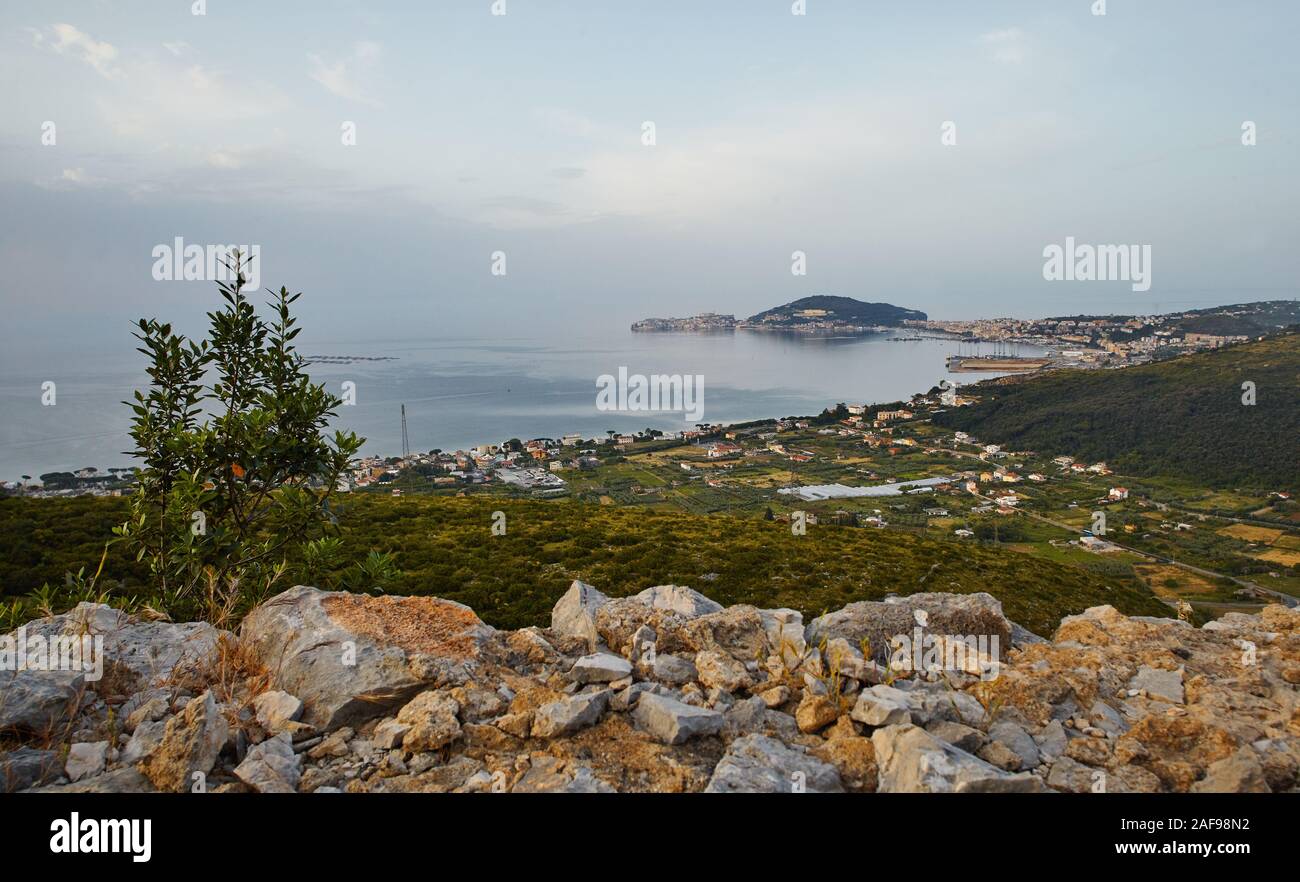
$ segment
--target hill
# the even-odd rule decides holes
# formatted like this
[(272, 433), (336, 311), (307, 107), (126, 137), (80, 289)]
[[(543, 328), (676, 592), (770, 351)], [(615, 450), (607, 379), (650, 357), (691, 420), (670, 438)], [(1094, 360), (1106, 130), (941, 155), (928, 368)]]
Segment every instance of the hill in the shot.
[(749, 318), (748, 323), (755, 324), (785, 326), (796, 328), (823, 322), (831, 322), (863, 326), (877, 325), (892, 326), (900, 325), (904, 320), (924, 320), (928, 317), (924, 312), (900, 307), (885, 303), (869, 303), (847, 297), (827, 295), (813, 295), (761, 312)]
[[(1300, 483), (1296, 462), (1296, 434), (1300, 424), (1300, 335), (1293, 332), (1273, 338), (1148, 365), (1105, 371), (1061, 371), (1010, 381), (988, 381), (968, 388), (982, 399), (978, 404), (936, 415), (934, 424), (967, 432), (983, 441), (999, 443), (1012, 449), (1071, 455), (1090, 462), (1104, 460), (1117, 472), (1139, 476), (1168, 475), (1189, 478), (1211, 486), (1294, 491)], [(1243, 383), (1254, 383), (1256, 404), (1243, 405)]]

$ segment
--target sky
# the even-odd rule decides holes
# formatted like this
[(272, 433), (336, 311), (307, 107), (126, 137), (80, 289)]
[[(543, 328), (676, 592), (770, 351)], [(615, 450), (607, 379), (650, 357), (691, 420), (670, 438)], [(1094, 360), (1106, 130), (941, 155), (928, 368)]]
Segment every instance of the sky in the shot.
[[(152, 315), (194, 328), (216, 299), (211, 281), (156, 281), (154, 248), (175, 242), (257, 245), (261, 284), (304, 291), (302, 319), (317, 341), (621, 331), (637, 318), (715, 311), (745, 316), (808, 294), (837, 294), (921, 309), (934, 318), (1152, 312), (1296, 296), (1300, 6), (1288, 0), (1108, 0), (1098, 16), (1092, 0), (877, 2), (862, 0), (791, 0), (504, 0), (504, 15), (488, 0), (247, 2), (162, 0), (7, 1), (0, 8), (0, 287), (5, 347), (12, 355), (53, 344), (120, 348), (129, 320)], [(1136, 293), (1128, 283), (1045, 281), (1043, 248), (1066, 240), (1150, 246), (1152, 288)], [(806, 275), (791, 273), (794, 252), (806, 255)], [(1245, 123), (1253, 123), (1255, 144), (1242, 144)]]

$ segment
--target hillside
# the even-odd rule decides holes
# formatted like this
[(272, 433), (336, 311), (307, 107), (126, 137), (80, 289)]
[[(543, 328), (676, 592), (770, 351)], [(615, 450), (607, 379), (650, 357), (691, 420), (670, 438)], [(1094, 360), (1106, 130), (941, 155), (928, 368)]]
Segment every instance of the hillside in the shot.
[[(1300, 483), (1297, 461), (1297, 430), (1300, 426), (1300, 335), (1292, 333), (1266, 340), (1137, 367), (1103, 371), (1059, 371), (1015, 381), (988, 381), (969, 388), (982, 399), (978, 404), (936, 415), (934, 423), (1015, 449), (1069, 455), (1090, 462), (1104, 460), (1120, 474), (1182, 476), (1214, 487), (1241, 487), (1268, 490), (1297, 489)], [(1254, 383), (1257, 404), (1243, 404), (1243, 382)]]
[[(346, 548), (392, 552), (403, 575), (388, 593), (434, 595), (467, 604), (494, 627), (520, 627), (545, 624), (552, 606), (574, 578), (585, 580), (618, 597), (666, 583), (698, 585), (721, 603), (794, 608), (811, 617), (851, 602), (920, 591), (996, 592), (1011, 618), (1040, 633), (1049, 633), (1062, 617), (1105, 602), (1129, 614), (1168, 615), (1170, 610), (1135, 582), (996, 549), (857, 528), (821, 525), (798, 537), (781, 523), (554, 501), (516, 501), (484, 498), (386, 497), (356, 495), (336, 507)], [(0, 543), (10, 550), (0, 568), (0, 582), (9, 596), (25, 595), (47, 581), (60, 586), (64, 571), (95, 570), (109, 525), (125, 516), (120, 500), (83, 498), (58, 501), (0, 500)], [(114, 549), (105, 565), (104, 578), (127, 582), (114, 593), (148, 598), (141, 566)], [(316, 574), (312, 585), (357, 588), (338, 571)], [(493, 511), (506, 514), (506, 536), (491, 534)], [(282, 585), (312, 581), (302, 569), (290, 569)]]
[[(749, 318), (748, 323), (788, 325), (794, 327), (819, 321), (831, 321), (855, 325), (899, 325), (905, 320), (925, 320), (928, 316), (920, 311), (903, 308), (886, 303), (869, 303), (847, 297), (827, 295), (816, 295), (803, 298), (759, 313)], [(806, 316), (797, 315), (804, 311), (825, 311), (826, 315)]]

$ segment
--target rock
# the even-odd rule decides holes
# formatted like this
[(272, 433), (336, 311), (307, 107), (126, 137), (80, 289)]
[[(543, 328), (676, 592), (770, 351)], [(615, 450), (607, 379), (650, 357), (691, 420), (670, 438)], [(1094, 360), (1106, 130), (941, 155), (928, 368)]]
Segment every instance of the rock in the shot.
[(496, 691), (471, 684), (450, 689), (450, 696), (457, 701), (460, 707), (459, 716), (463, 722), (482, 722), (497, 717), (507, 709), (509, 701)]
[(724, 715), (724, 732), (729, 738), (752, 734), (765, 734), (787, 741), (795, 740), (799, 733), (796, 720), (792, 715), (769, 709), (760, 698), (755, 696), (746, 700), (736, 702)]
[(770, 649), (783, 657), (787, 666), (792, 667), (805, 655), (807, 647), (804, 637), (804, 626), (801, 613), (795, 610), (786, 608), (757, 610)]
[(595, 619), (597, 610), (609, 601), (608, 597), (586, 583), (575, 580), (567, 591), (553, 607), (551, 615), (551, 630), (561, 635), (581, 638), (586, 640), (589, 648), (594, 648), (600, 638), (597, 632)]
[(1049, 787), (1059, 791), (1073, 793), (1106, 792), (1106, 775), (1104, 771), (1086, 766), (1065, 755), (1054, 762), (1046, 780)]
[(791, 690), (782, 684), (759, 693), (759, 697), (768, 708), (777, 708), (787, 703), (791, 697)]
[(879, 792), (1042, 792), (1042, 783), (1030, 773), (1011, 775), (931, 735), (921, 728), (910, 725), (890, 725), (876, 730), (872, 735), (879, 771)]
[(284, 732), (253, 746), (242, 763), (235, 768), (235, 775), (256, 791), (262, 793), (295, 793), (301, 777), (301, 757), (294, 752), (290, 733)]
[(828, 641), (823, 651), (829, 669), (833, 672), (837, 672), (842, 676), (867, 684), (878, 684), (883, 681), (885, 672), (879, 665), (864, 658), (863, 654), (846, 639), (838, 637)]
[(355, 734), (351, 728), (345, 727), (332, 732), (306, 751), (308, 756), (311, 760), (320, 760), (330, 758), (339, 758), (348, 756), (350, 752), (348, 742)]
[(1010, 622), (1011, 631), (1010, 644), (1012, 648), (1020, 648), (1031, 645), (1038, 644), (1045, 644), (1050, 642), (1043, 638), (1014, 622)]
[(73, 793), (77, 794), (96, 793), (138, 793), (151, 792), (155, 789), (147, 777), (136, 766), (127, 766), (102, 773), (75, 783), (61, 784), (50, 784), (32, 789), (26, 792), (41, 793)]
[(143, 721), (137, 725), (130, 739), (122, 750), (118, 760), (123, 765), (132, 765), (145, 759), (153, 753), (162, 742), (166, 729), (167, 724), (165, 720)]
[(1177, 704), (1184, 704), (1183, 667), (1176, 670), (1160, 670), (1143, 664), (1128, 685), (1130, 689), (1144, 690), (1149, 696)]
[(44, 736), (64, 727), (78, 710), (88, 687), (83, 674), (64, 671), (0, 670), (0, 731), (14, 730), (25, 733)]
[(75, 782), (100, 774), (105, 770), (110, 746), (108, 741), (74, 743), (70, 747), (64, 770), (70, 782)]
[(20, 748), (0, 754), (0, 794), (12, 793), (58, 780), (63, 775), (64, 769), (57, 752), (52, 750), (40, 750), (27, 747)]
[(402, 744), (407, 751), (418, 752), (437, 750), (451, 743), (461, 735), (461, 728), (457, 716), (460, 709), (457, 701), (441, 691), (427, 691), (419, 694), (400, 710), (396, 719), (397, 724), (410, 727), (403, 737)]
[(303, 700), (303, 721), (323, 731), (364, 722), (405, 704), (418, 691), (466, 682), (494, 646), (496, 632), (481, 622), (469, 607), (437, 598), (357, 595), (298, 586), (276, 596), (252, 611), (242, 625), (243, 639), (273, 674), (275, 686)]
[(582, 693), (543, 705), (534, 712), (531, 731), (532, 737), (553, 738), (567, 735), (596, 723), (605, 710), (612, 692), (605, 689), (596, 692)]
[(648, 676), (658, 682), (679, 686), (695, 681), (698, 677), (698, 672), (695, 665), (689, 660), (676, 655), (665, 653), (655, 653), (653, 664), (648, 666)]
[(163, 698), (157, 697), (148, 700), (134, 709), (126, 719), (124, 726), (124, 730), (129, 733), (134, 732), (142, 723), (158, 721), (167, 716), (170, 711), (170, 703)]
[(303, 703), (296, 697), (286, 692), (278, 690), (271, 690), (254, 697), (252, 704), (258, 722), (268, 733), (275, 734), (287, 728), (289, 724), (298, 720), (303, 710)]
[(384, 720), (377, 724), (371, 736), (372, 741), (378, 749), (389, 750), (399, 747), (407, 733), (411, 731), (412, 726), (401, 722), (394, 718)]
[(1013, 772), (1022, 769), (1021, 758), (1005, 744), (997, 741), (991, 741), (986, 743), (976, 752), (976, 756), (992, 765), (1004, 770)]
[(598, 652), (578, 659), (571, 670), (571, 675), (574, 681), (581, 684), (598, 683), (608, 683), (630, 675), (633, 666), (626, 659), (608, 652)]
[(806, 693), (801, 701), (795, 715), (796, 721), (800, 731), (807, 733), (817, 732), (834, 722), (840, 716), (840, 708), (838, 701), (827, 696), (822, 696)]
[(1108, 764), (1111, 758), (1111, 749), (1108, 743), (1103, 739), (1088, 737), (1079, 737), (1069, 741), (1065, 752), (1066, 756), (1086, 765), (1095, 766), (1104, 766)]
[(494, 725), (503, 732), (516, 738), (523, 739), (528, 738), (531, 731), (534, 716), (532, 712), (511, 713), (504, 715), (494, 721)]
[(1054, 720), (1043, 728), (1041, 732), (1033, 737), (1039, 750), (1041, 760), (1051, 762), (1064, 754), (1067, 746), (1067, 736), (1060, 720)]
[(1266, 793), (1272, 791), (1266, 779), (1263, 767), (1252, 748), (1242, 748), (1232, 755), (1209, 765), (1204, 778), (1191, 786), (1191, 792), (1246, 793)]
[(735, 739), (715, 768), (705, 792), (720, 793), (844, 792), (840, 774), (834, 766), (811, 755), (803, 747), (787, 745), (763, 735), (753, 734)]
[(906, 724), (912, 722), (911, 703), (906, 693), (889, 686), (877, 685), (860, 693), (850, 714), (853, 720), (872, 726), (889, 726)]
[[(842, 735), (838, 737), (832, 736), (826, 743), (810, 750), (813, 755), (833, 765), (839, 772), (845, 788), (854, 792), (874, 792), (878, 785), (878, 768), (876, 763), (874, 746), (871, 739), (857, 735)], [(848, 722), (848, 717), (842, 717), (841, 721)]]
[(839, 610), (814, 619), (805, 630), (805, 640), (815, 647), (824, 639), (842, 638), (856, 648), (866, 640), (872, 659), (881, 664), (888, 663), (891, 638), (900, 635), (910, 636), (917, 625), (914, 613), (919, 610), (926, 613), (926, 634), (984, 636), (998, 639), (999, 657), (1011, 647), (1012, 625), (1003, 614), (1001, 603), (991, 595), (982, 592), (972, 594), (920, 593), (881, 602), (865, 601), (850, 604)]
[(688, 587), (671, 585), (664, 585), (645, 589), (632, 597), (635, 600), (656, 609), (670, 610), (688, 618), (694, 618), (711, 613), (723, 611), (722, 606), (699, 592)]
[(650, 693), (641, 694), (633, 713), (633, 717), (639, 727), (664, 744), (680, 744), (693, 737), (718, 734), (722, 730), (724, 721), (723, 715), (716, 711), (691, 706), (667, 697)]
[(196, 776), (205, 776), (212, 768), (229, 737), (229, 725), (219, 710), (211, 690), (189, 701), (182, 713), (173, 717), (167, 722), (161, 742), (153, 753), (141, 765), (141, 770), (157, 789), (172, 792), (186, 792), (197, 783)]
[(710, 688), (718, 688), (728, 692), (734, 692), (742, 688), (753, 685), (754, 680), (741, 661), (719, 651), (708, 650), (697, 653), (693, 664), (697, 670), (699, 682)]
[(927, 724), (925, 728), (929, 733), (967, 753), (976, 754), (984, 745), (987, 741), (987, 737), (983, 732), (963, 724), (946, 720), (936, 720)]
[(514, 785), (510, 792), (519, 793), (610, 793), (616, 791), (609, 784), (596, 778), (589, 766), (549, 756), (542, 756), (534, 759), (529, 768)]
[[(229, 635), (204, 622), (176, 623), (142, 621), (106, 605), (83, 602), (67, 613), (27, 624), (22, 628), (30, 643), (34, 636), (46, 641), (58, 637), (102, 639), (102, 668), (99, 673), (113, 675), (116, 687), (133, 691), (175, 680), (182, 674), (201, 671), (215, 661), (220, 640)], [(93, 686), (93, 680), (87, 680), (87, 685)]]
[(1119, 712), (1103, 701), (1097, 700), (1092, 705), (1089, 712), (1089, 719), (1095, 727), (1109, 735), (1117, 737), (1127, 731), (1129, 727)]
[(1027, 770), (1035, 768), (1040, 764), (1040, 753), (1034, 740), (1025, 729), (1015, 723), (1007, 721), (1000, 721), (992, 724), (988, 731), (989, 738), (994, 742), (1002, 744), (1017, 757), (1017, 763), (1007, 768)]

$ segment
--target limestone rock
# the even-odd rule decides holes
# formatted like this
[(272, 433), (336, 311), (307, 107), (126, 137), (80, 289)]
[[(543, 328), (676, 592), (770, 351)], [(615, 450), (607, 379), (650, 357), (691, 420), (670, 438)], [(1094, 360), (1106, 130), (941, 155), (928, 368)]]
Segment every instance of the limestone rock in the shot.
[(594, 692), (582, 693), (543, 705), (534, 711), (531, 733), (534, 737), (553, 738), (573, 733), (596, 723), (605, 710), (612, 692), (608, 688)]
[(710, 599), (701, 593), (688, 587), (672, 585), (664, 585), (644, 589), (632, 598), (652, 608), (670, 610), (688, 618), (693, 618), (723, 610), (722, 605)]
[(1183, 669), (1171, 670), (1160, 670), (1143, 664), (1129, 683), (1129, 689), (1144, 690), (1149, 696), (1178, 704), (1184, 703)]
[(274, 675), (275, 685), (303, 701), (302, 721), (324, 731), (369, 720), (404, 704), (416, 693), (429, 688), (462, 684), (472, 675), (493, 642), (496, 632), (481, 622), (469, 607), (437, 598), (357, 595), (298, 586), (276, 596), (251, 612), (242, 625), (243, 639)]
[(698, 681), (710, 688), (718, 688), (728, 692), (734, 692), (742, 688), (753, 685), (753, 678), (742, 663), (730, 655), (714, 650), (698, 652), (693, 663), (698, 672)]
[(58, 780), (62, 776), (64, 769), (57, 752), (52, 750), (40, 750), (26, 747), (21, 748), (0, 754), (0, 794), (12, 793)]
[(461, 728), (457, 716), (460, 708), (458, 702), (442, 691), (426, 691), (418, 695), (401, 709), (396, 718), (396, 724), (410, 727), (403, 736), (402, 743), (406, 751), (417, 752), (437, 750), (449, 744), (461, 735)]
[(595, 619), (597, 610), (610, 600), (607, 596), (583, 582), (575, 580), (567, 591), (553, 607), (551, 615), (551, 630), (562, 635), (581, 638), (587, 641), (589, 648), (594, 648), (599, 639)]
[(872, 726), (889, 726), (907, 724), (912, 721), (911, 702), (907, 694), (898, 689), (889, 686), (877, 685), (860, 693), (850, 715), (853, 720)]
[(1030, 774), (1011, 775), (931, 735), (921, 728), (910, 725), (890, 725), (876, 730), (872, 735), (879, 771), (879, 792), (1040, 792), (1043, 788), (1041, 782)]
[(65, 671), (0, 670), (0, 731), (12, 730), (39, 735), (49, 734), (65, 725), (76, 713), (88, 688), (83, 674)]
[(1250, 793), (1266, 793), (1272, 791), (1266, 780), (1262, 765), (1251, 748), (1242, 748), (1232, 755), (1209, 765), (1205, 777), (1190, 787), (1192, 792)]
[(888, 661), (890, 642), (896, 635), (911, 635), (917, 624), (914, 612), (925, 612), (927, 634), (998, 637), (999, 656), (1003, 656), (1011, 647), (1012, 628), (1002, 611), (1001, 603), (991, 595), (982, 592), (972, 594), (920, 593), (881, 602), (865, 601), (850, 604), (839, 610), (814, 619), (805, 630), (805, 638), (810, 645), (817, 645), (824, 639), (844, 638), (853, 647), (866, 641), (873, 659), (882, 664)]
[(807, 733), (817, 732), (834, 722), (840, 716), (840, 707), (837, 700), (830, 697), (805, 693), (796, 711), (795, 718), (800, 731)]
[(106, 767), (110, 746), (108, 741), (74, 743), (70, 746), (65, 768), (69, 781), (76, 782), (102, 773)]
[(209, 773), (229, 738), (229, 725), (219, 710), (211, 690), (189, 701), (183, 712), (168, 721), (160, 745), (140, 768), (152, 784), (160, 790), (175, 792), (189, 791), (195, 783), (194, 776)]
[(633, 717), (639, 727), (664, 744), (680, 744), (692, 737), (717, 734), (721, 731), (724, 721), (723, 715), (717, 711), (691, 706), (668, 697), (649, 693), (641, 694), (633, 713)]
[(295, 793), (301, 776), (301, 757), (294, 752), (290, 735), (285, 731), (251, 748), (243, 762), (235, 768), (235, 775), (259, 793)]
[(711, 793), (779, 793), (802, 792), (844, 792), (840, 775), (834, 766), (811, 755), (803, 747), (787, 745), (764, 735), (752, 734), (735, 739), (715, 768), (705, 791)]
[(286, 692), (278, 690), (271, 690), (258, 695), (253, 701), (253, 707), (258, 723), (269, 733), (275, 734), (287, 728), (289, 724), (298, 720), (303, 710), (303, 703), (296, 697)]
[(626, 659), (608, 652), (598, 652), (578, 659), (571, 670), (571, 675), (574, 681), (581, 684), (600, 683), (609, 683), (624, 678), (632, 672), (632, 665)]

